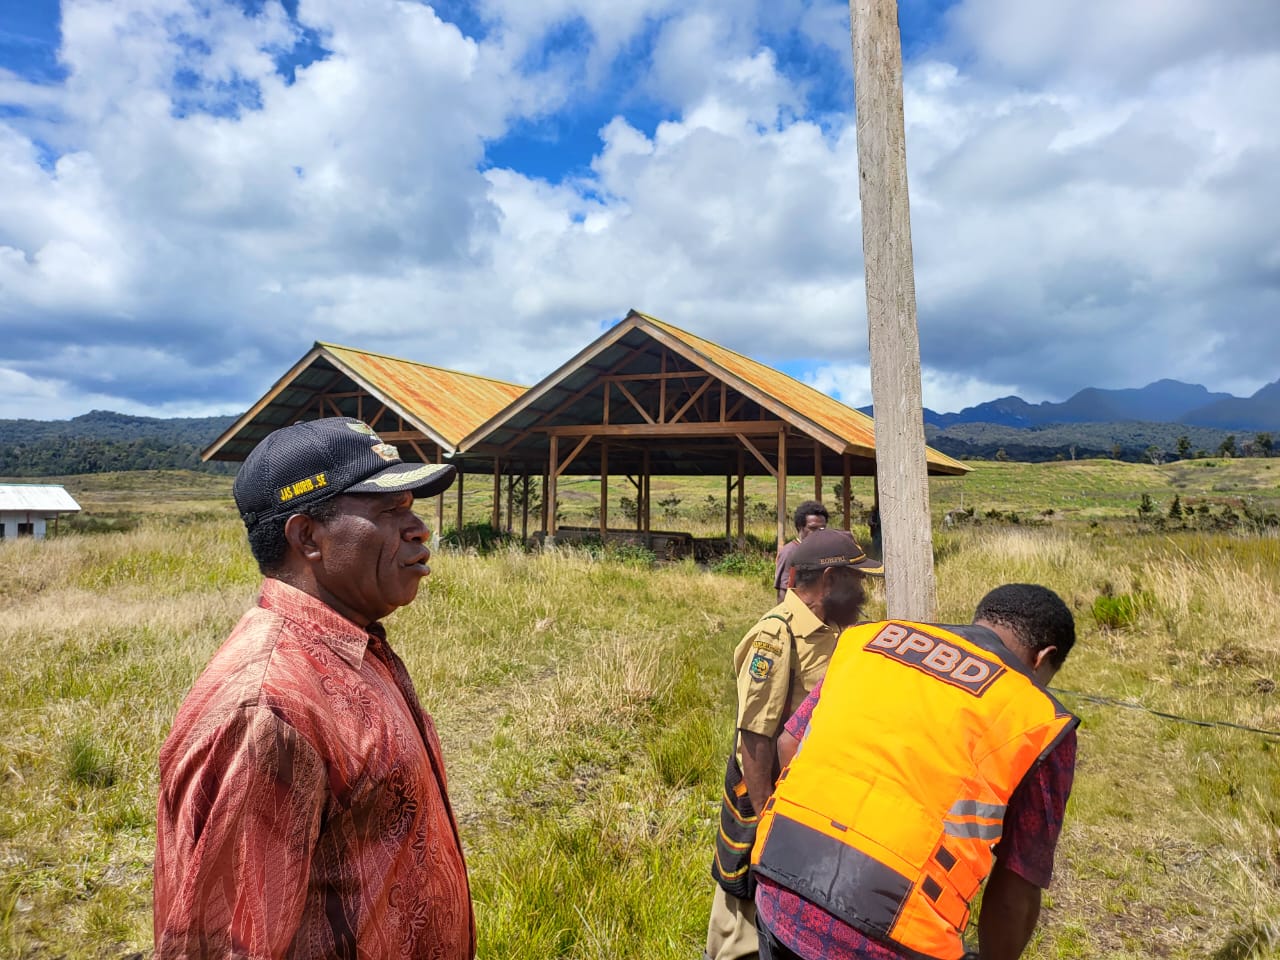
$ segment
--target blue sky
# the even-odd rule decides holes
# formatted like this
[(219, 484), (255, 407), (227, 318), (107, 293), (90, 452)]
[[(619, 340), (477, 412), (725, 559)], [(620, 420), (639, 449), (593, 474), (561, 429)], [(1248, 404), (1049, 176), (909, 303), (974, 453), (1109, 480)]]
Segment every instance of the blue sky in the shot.
[[(527, 383), (535, 383), (634, 306), (776, 366), (856, 406), (870, 401), (847, 3), (812, 0), (632, 0), (446, 0), (434, 5), (408, 0), (0, 0), (0, 310), (0, 417), (66, 418), (95, 408), (161, 416), (242, 412), (319, 339)], [(1280, 375), (1280, 5), (1246, 0), (947, 0), (901, 0), (907, 135), (925, 405), (944, 412), (1014, 392), (1028, 400), (1062, 400), (1084, 386), (1135, 387), (1167, 376), (1246, 396)]]

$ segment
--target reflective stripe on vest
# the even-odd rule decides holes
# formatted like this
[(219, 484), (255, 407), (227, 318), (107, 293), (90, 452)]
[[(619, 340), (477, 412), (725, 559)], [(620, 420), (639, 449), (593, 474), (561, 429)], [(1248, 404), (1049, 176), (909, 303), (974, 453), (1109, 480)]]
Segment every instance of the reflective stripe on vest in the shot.
[(978, 627), (950, 627), (890, 621), (852, 627), (841, 636), (803, 743), (762, 814), (753, 855), (754, 868), (861, 931), (919, 957), (953, 960), (963, 955), (962, 933), (969, 916), (969, 903), (990, 870), (993, 845), (1001, 838), (1009, 797), (1024, 776), (1077, 722), (1033, 678), (992, 632)]

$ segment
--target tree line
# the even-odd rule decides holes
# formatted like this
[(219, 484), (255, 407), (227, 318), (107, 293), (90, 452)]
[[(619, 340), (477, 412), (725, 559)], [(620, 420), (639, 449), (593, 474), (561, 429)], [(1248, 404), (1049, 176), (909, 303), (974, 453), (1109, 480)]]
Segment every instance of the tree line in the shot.
[(224, 462), (202, 462), (200, 458), (201, 446), (191, 443), (173, 442), (152, 438), (142, 438), (130, 440), (109, 440), (90, 437), (64, 437), (56, 440), (27, 444), (0, 443), (0, 477), (40, 477), (137, 470), (184, 469), (224, 474), (234, 473), (238, 465)]

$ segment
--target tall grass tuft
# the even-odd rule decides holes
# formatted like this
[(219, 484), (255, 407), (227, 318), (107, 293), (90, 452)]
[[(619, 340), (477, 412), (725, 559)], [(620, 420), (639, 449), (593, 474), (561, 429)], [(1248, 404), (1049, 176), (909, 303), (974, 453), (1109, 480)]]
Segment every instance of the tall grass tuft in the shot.
[(1111, 630), (1127, 629), (1135, 626), (1142, 611), (1150, 602), (1149, 595), (1141, 593), (1134, 594), (1128, 593), (1116, 595), (1105, 593), (1095, 598), (1090, 611), (1095, 622), (1100, 628)]
[(116, 782), (117, 776), (115, 765), (106, 752), (99, 744), (94, 733), (87, 731), (78, 731), (67, 741), (65, 751), (65, 768), (67, 778), (73, 782), (92, 787), (110, 787)]

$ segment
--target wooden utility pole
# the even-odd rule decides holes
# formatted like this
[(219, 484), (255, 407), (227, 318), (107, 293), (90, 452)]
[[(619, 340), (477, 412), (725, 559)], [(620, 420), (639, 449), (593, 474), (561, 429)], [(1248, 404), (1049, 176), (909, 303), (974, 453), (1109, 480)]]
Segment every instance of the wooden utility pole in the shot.
[(921, 393), (920, 358), (913, 270), (904, 127), (901, 48), (896, 0), (850, 0), (854, 65), (859, 177), (880, 516), (883, 531), (887, 614), (892, 618), (931, 621), (936, 619), (936, 585), (933, 561)]

